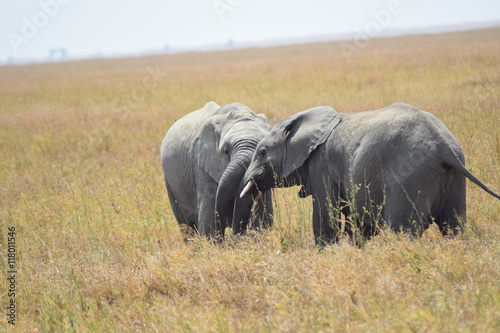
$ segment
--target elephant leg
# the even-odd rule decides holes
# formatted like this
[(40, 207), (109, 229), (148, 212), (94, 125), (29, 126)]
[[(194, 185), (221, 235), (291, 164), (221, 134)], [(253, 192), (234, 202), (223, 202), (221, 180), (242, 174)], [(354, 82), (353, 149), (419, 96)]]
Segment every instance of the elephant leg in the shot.
[[(313, 177), (309, 178), (309, 184), (313, 197), (313, 230), (317, 247), (322, 248), (329, 244), (338, 243), (340, 234), (343, 232), (342, 224), (339, 219), (345, 207), (339, 207), (339, 198), (340, 188), (338, 184), (333, 183), (328, 175), (322, 175), (319, 177)], [(309, 170), (310, 175), (321, 171), (315, 170)], [(344, 232), (349, 232), (347, 224), (344, 227)]]
[(266, 229), (272, 227), (273, 223), (273, 215), (272, 194), (272, 190), (268, 190), (263, 192), (256, 201), (252, 210), (251, 227), (255, 230), (259, 230), (261, 227)]
[(174, 193), (171, 189), (170, 185), (166, 181), (166, 187), (172, 211), (176, 219), (179, 224), (180, 229), (185, 242), (190, 238), (196, 233), (196, 229), (195, 222), (189, 219), (187, 214), (183, 211), (179, 205), (177, 198)]
[(465, 177), (460, 175), (460, 179), (453, 182), (450, 191), (440, 215), (436, 218), (436, 222), (438, 225), (443, 236), (454, 235), (462, 230), (466, 219), (466, 182)]
[(209, 237), (218, 236), (219, 231), (215, 219), (215, 197), (217, 189), (217, 183), (210, 178), (208, 177), (200, 176), (197, 177), (197, 194), (198, 220), (197, 226), (199, 235)]
[(338, 242), (339, 238), (339, 231), (337, 227), (332, 224), (331, 217), (331, 213), (330, 208), (328, 202), (325, 197), (315, 196), (313, 198), (313, 229), (316, 245), (320, 248), (332, 243)]
[(430, 218), (430, 209), (424, 197), (411, 200), (407, 198), (405, 194), (401, 194), (401, 196), (396, 197), (388, 195), (387, 198), (387, 202), (384, 208), (383, 217), (386, 224), (395, 232), (403, 232), (415, 236), (421, 236), (428, 227)]

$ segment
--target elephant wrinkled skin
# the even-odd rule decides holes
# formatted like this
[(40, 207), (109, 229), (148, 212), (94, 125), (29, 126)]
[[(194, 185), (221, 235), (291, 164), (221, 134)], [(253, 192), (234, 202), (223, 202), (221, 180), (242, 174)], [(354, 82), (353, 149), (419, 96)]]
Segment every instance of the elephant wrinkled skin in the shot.
[[(244, 178), (246, 186), (239, 197), (244, 197), (256, 187), (262, 191), (275, 187), (303, 185), (299, 195), (303, 197), (313, 195), (313, 227), (316, 243), (320, 247), (336, 241), (342, 231), (352, 236), (354, 230), (366, 238), (376, 233), (379, 227), (385, 224), (393, 230), (406, 232), (418, 236), (433, 222), (437, 223), (443, 235), (454, 234), (461, 230), (466, 217), (466, 177), (495, 197), (500, 199), (498, 195), (489, 189), (466, 169), (464, 155), (457, 141), (444, 124), (431, 114), (406, 104), (398, 103), (380, 110), (354, 113), (337, 113), (333, 108), (326, 106), (313, 108), (296, 114), (275, 125), (259, 144)], [(340, 219), (341, 213), (346, 217), (345, 222)]]
[(249, 221), (255, 229), (259, 227), (258, 223), (262, 221), (264, 228), (272, 225), (272, 199), (270, 189), (264, 193), (255, 192), (243, 199), (237, 197), (244, 185), (242, 178), (257, 144), (271, 128), (265, 115), (253, 113), (250, 109), (239, 103), (228, 104), (221, 107), (214, 102), (209, 102), (201, 109), (188, 114), (174, 123), (165, 136), (161, 146), (161, 157), (166, 187), (173, 212), (182, 230), (184, 225), (195, 230), (200, 236), (223, 237), (226, 226), (232, 226), (235, 233), (243, 233)]

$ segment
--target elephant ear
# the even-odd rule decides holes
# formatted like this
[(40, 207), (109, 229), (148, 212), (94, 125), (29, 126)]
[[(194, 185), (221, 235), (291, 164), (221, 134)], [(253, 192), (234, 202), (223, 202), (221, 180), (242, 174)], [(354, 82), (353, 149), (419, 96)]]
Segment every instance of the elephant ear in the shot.
[(223, 114), (221, 115), (215, 115), (208, 118), (203, 124), (199, 132), (195, 142), (197, 157), (197, 163), (199, 167), (207, 173), (217, 182), (219, 181), (224, 171), (225, 167), (223, 164), (223, 159), (220, 158), (219, 152), (221, 133), (223, 129), (223, 125), (229, 115)]
[(261, 113), (255, 115), (265, 124), (269, 125), (269, 129), (271, 127), (269, 122), (265, 114)]
[(286, 119), (276, 126), (278, 131), (282, 132), (284, 144), (284, 155), (282, 171), (284, 177), (288, 176), (302, 165), (316, 148), (325, 142), (333, 130), (341, 121), (340, 115), (332, 108), (328, 106), (320, 106), (300, 112)]

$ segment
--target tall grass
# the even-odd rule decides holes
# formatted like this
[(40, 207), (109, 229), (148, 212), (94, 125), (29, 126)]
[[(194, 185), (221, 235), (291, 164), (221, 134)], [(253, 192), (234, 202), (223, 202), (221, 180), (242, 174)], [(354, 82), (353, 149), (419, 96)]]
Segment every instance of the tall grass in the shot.
[[(275, 228), (241, 237), (231, 236), (219, 246), (200, 239), (185, 244), (168, 203), (159, 158), (159, 146), (163, 136), (175, 120), (213, 100), (220, 104), (240, 101), (256, 112), (265, 112), (273, 124), (298, 111), (319, 105), (330, 105), (340, 112), (352, 112), (379, 108), (394, 102), (406, 102), (433, 113), (449, 127), (465, 150), (469, 170), (495, 190), (500, 191), (500, 74), (500, 29), (373, 40), (368, 47), (346, 60), (337, 42), (220, 52), (0, 67), (0, 197), (1, 249), (6, 249), (7, 227), (17, 227), (18, 278), (16, 299), (18, 303), (16, 327), (10, 326), (5, 318), (0, 320), (0, 329), (23, 332), (166, 331), (194, 332), (261, 331), (308, 332), (312, 331), (485, 332), (500, 331), (500, 203), (474, 185), (468, 182), (468, 224), (464, 233), (453, 239), (443, 239), (435, 226), (429, 229), (420, 240), (384, 231), (360, 249), (347, 241), (318, 253), (312, 236), (311, 200), (297, 198), (298, 188), (275, 190)], [(7, 276), (6, 250), (2, 250), (0, 277), (4, 282)], [(0, 284), (2, 308), (7, 306), (7, 283)]]

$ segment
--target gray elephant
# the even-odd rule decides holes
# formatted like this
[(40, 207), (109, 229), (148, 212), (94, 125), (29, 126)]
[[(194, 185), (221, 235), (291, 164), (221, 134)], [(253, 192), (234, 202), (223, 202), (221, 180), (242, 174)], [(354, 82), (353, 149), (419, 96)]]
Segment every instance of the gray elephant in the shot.
[[(395, 231), (402, 231), (419, 236), (433, 222), (437, 223), (443, 235), (454, 234), (462, 228), (466, 215), (466, 177), (495, 197), (500, 198), (470, 173), (465, 167), (464, 155), (457, 141), (444, 124), (431, 114), (406, 104), (398, 103), (379, 110), (355, 113), (338, 113), (329, 106), (316, 107), (296, 114), (275, 125), (259, 144), (244, 178), (246, 185), (240, 196), (245, 197), (246, 193), (255, 187), (262, 191), (275, 187), (302, 185), (299, 197), (313, 196), (313, 227), (316, 244), (321, 247), (337, 240), (341, 232), (351, 235), (355, 232), (364, 239), (376, 233), (379, 227), (384, 223)], [(340, 219), (341, 213), (347, 217), (344, 222)]]
[[(261, 114), (255, 114), (247, 107), (239, 103), (228, 104), (221, 107), (214, 102), (209, 102), (201, 109), (193, 112), (176, 121), (166, 134), (161, 146), (161, 157), (166, 187), (173, 212), (183, 231), (196, 231), (199, 235), (217, 238), (224, 235), (226, 226), (232, 226), (235, 233), (243, 232), (250, 220), (254, 221), (253, 226), (258, 229), (258, 223), (262, 222), (264, 227), (272, 226), (272, 196), (269, 190), (262, 194), (256, 192), (241, 200), (238, 195), (244, 186), (242, 178), (251, 160), (252, 155), (258, 143), (271, 128), (267, 118)], [(188, 226), (187, 230), (181, 226)]]

